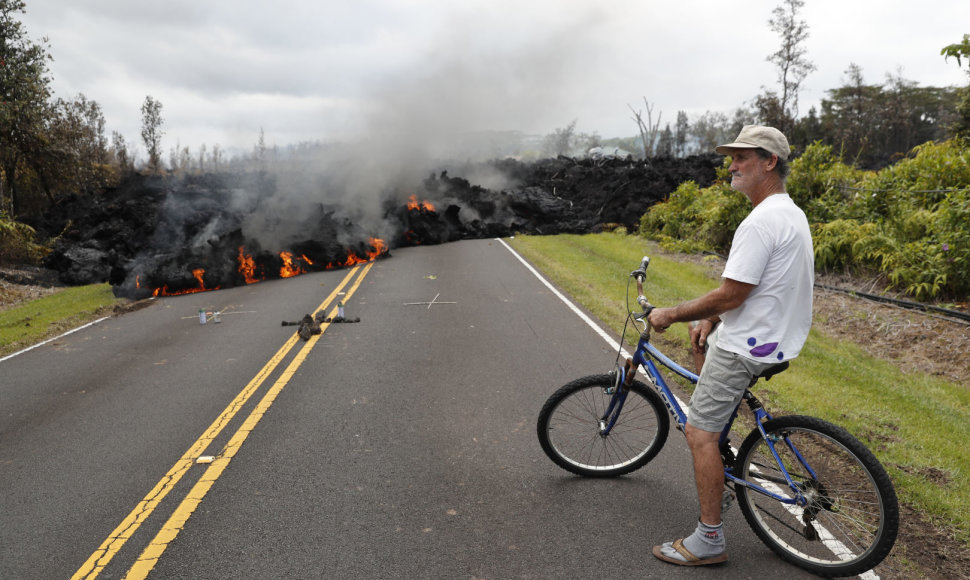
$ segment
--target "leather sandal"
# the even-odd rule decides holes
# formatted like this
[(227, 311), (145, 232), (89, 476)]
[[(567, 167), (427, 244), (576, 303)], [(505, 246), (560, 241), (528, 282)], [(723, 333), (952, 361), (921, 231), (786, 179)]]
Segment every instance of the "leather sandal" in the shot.
[[(722, 563), (728, 560), (726, 552), (705, 558), (700, 558), (696, 556), (684, 547), (682, 538), (676, 540), (672, 543), (667, 543), (653, 547), (653, 555), (659, 559), (669, 563), (684, 566), (700, 566)], [(669, 547), (675, 550), (678, 554), (684, 558), (683, 560), (663, 554), (663, 547)]]

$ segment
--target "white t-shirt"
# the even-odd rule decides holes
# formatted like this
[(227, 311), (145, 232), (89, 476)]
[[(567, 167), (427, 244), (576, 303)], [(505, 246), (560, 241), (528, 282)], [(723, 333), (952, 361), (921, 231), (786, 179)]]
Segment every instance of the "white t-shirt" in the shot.
[(742, 305), (721, 315), (723, 326), (717, 339), (718, 347), (760, 362), (779, 362), (796, 358), (808, 335), (811, 324), (814, 276), (814, 258), (810, 228), (804, 212), (795, 204), (786, 192), (768, 196), (755, 207), (739, 226), (734, 235), (732, 246), (722, 277), (756, 285)]

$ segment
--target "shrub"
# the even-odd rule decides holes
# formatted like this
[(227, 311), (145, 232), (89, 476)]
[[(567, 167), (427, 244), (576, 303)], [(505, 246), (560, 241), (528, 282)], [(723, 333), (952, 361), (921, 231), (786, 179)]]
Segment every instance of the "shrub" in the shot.
[[(845, 165), (831, 147), (820, 143), (811, 144), (793, 164), (787, 187), (794, 200), (805, 210), (813, 230), (816, 267), (824, 271), (882, 271), (891, 285), (918, 299), (949, 297), (965, 300), (970, 294), (970, 149), (963, 141), (953, 140), (942, 143), (929, 142), (913, 149), (909, 157), (878, 172), (861, 171)], [(728, 187), (727, 160), (715, 184), (702, 190), (692, 181), (681, 185), (666, 202), (654, 205), (641, 219), (640, 234), (658, 241), (667, 249), (692, 252), (710, 250), (727, 254), (736, 227), (751, 208), (746, 197)]]
[(641, 217), (639, 233), (645, 237), (658, 241), (665, 249), (693, 253), (704, 251), (712, 251), (726, 253), (730, 246), (733, 233), (750, 209), (750, 203), (744, 195), (732, 189), (722, 181), (701, 190), (694, 182), (687, 182), (680, 185), (665, 202), (656, 204)]
[(816, 268), (825, 272), (840, 271), (848, 271), (859, 267), (857, 256), (868, 251), (877, 233), (877, 225), (869, 223), (862, 224), (855, 220), (847, 219), (839, 219), (828, 223), (812, 225), (812, 231)]
[(817, 142), (808, 146), (803, 154), (792, 162), (792, 172), (785, 186), (795, 203), (805, 211), (810, 223), (824, 222), (848, 217), (847, 202), (858, 195), (853, 191), (853, 187), (864, 173), (843, 163), (840, 155), (835, 155), (831, 146)]
[(0, 213), (0, 266), (6, 262), (25, 263), (35, 263), (42, 258), (46, 250), (34, 242), (36, 231), (29, 226), (11, 219), (4, 213)]

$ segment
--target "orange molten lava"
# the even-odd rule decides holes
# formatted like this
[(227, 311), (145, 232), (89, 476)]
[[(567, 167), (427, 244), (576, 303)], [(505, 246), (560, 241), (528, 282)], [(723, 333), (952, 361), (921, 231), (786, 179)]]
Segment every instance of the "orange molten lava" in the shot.
[[(371, 237), (369, 241), (372, 251), (366, 252), (366, 257), (359, 257), (352, 251), (348, 251), (348, 257), (345, 262), (336, 264), (331, 263), (327, 265), (327, 269), (352, 266), (357, 264), (374, 260), (387, 252), (388, 246), (383, 239)], [(300, 264), (300, 260), (308, 265), (314, 265), (314, 261), (304, 255), (295, 258), (291, 252), (284, 251), (279, 254), (283, 264), (280, 270), (280, 277), (287, 278), (306, 273), (306, 269)], [(256, 260), (250, 255), (245, 253), (244, 245), (238, 248), (238, 272), (242, 274), (247, 284), (251, 284), (265, 279), (265, 275), (258, 275)], [(166, 285), (153, 291), (153, 296), (171, 296), (201, 292), (220, 289), (221, 285), (214, 288), (206, 288), (204, 281), (205, 269), (192, 269), (192, 273), (198, 282), (198, 288), (170, 291)], [(140, 277), (136, 277), (136, 287), (140, 287)]]
[(251, 255), (244, 254), (244, 247), (240, 245), (238, 257), (239, 266), (237, 271), (244, 275), (246, 284), (252, 284), (261, 280), (255, 277), (256, 265), (255, 261)]
[(211, 290), (217, 290), (221, 288), (221, 285), (214, 288), (206, 288), (204, 282), (203, 278), (205, 270), (200, 268), (192, 270), (193, 276), (199, 281), (199, 288), (186, 289), (177, 291), (169, 291), (167, 285), (156, 289), (153, 292), (153, 296), (172, 296), (203, 292)]
[(368, 254), (368, 258), (372, 260), (375, 259), (386, 252), (388, 248), (386, 243), (383, 239), (372, 237), (369, 238), (369, 242), (374, 251)]
[(348, 258), (343, 262), (334, 263), (332, 262), (328, 263), (326, 269), (331, 269), (343, 267), (348, 267), (367, 262), (372, 261), (376, 259), (387, 252), (388, 246), (384, 240), (376, 237), (370, 237), (369, 243), (373, 250), (366, 252), (365, 257), (360, 257), (353, 250), (348, 250)]
[(296, 276), (304, 273), (305, 272), (302, 267), (294, 264), (292, 253), (283, 251), (279, 254), (282, 261), (283, 261), (283, 265), (280, 270), (280, 274), (281, 278), (286, 278)]
[(426, 200), (419, 202), (417, 200), (416, 195), (412, 194), (409, 198), (407, 205), (409, 211), (423, 210), (431, 212), (435, 212), (435, 208), (433, 204)]

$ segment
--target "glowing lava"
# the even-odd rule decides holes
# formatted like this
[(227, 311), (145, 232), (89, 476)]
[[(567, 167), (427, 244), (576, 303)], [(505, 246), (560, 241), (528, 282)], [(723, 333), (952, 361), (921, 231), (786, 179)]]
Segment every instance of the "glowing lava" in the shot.
[(422, 210), (430, 212), (435, 212), (435, 208), (433, 204), (426, 200), (419, 203), (415, 195), (412, 194), (409, 198), (407, 205), (408, 211), (417, 211)]
[(239, 249), (238, 260), (239, 264), (237, 272), (243, 274), (246, 284), (250, 284), (261, 281), (255, 276), (256, 270), (256, 264), (252, 256), (244, 253), (244, 247), (240, 245)]
[(192, 274), (199, 281), (199, 287), (174, 291), (170, 291), (166, 285), (153, 291), (153, 296), (172, 296), (188, 294), (220, 289), (221, 285), (214, 288), (206, 288), (204, 282), (203, 278), (205, 270), (200, 268), (192, 270)]
[(299, 265), (294, 263), (293, 254), (285, 251), (278, 254), (283, 262), (283, 265), (280, 269), (280, 278), (287, 278), (299, 275), (305, 273), (305, 270)]

